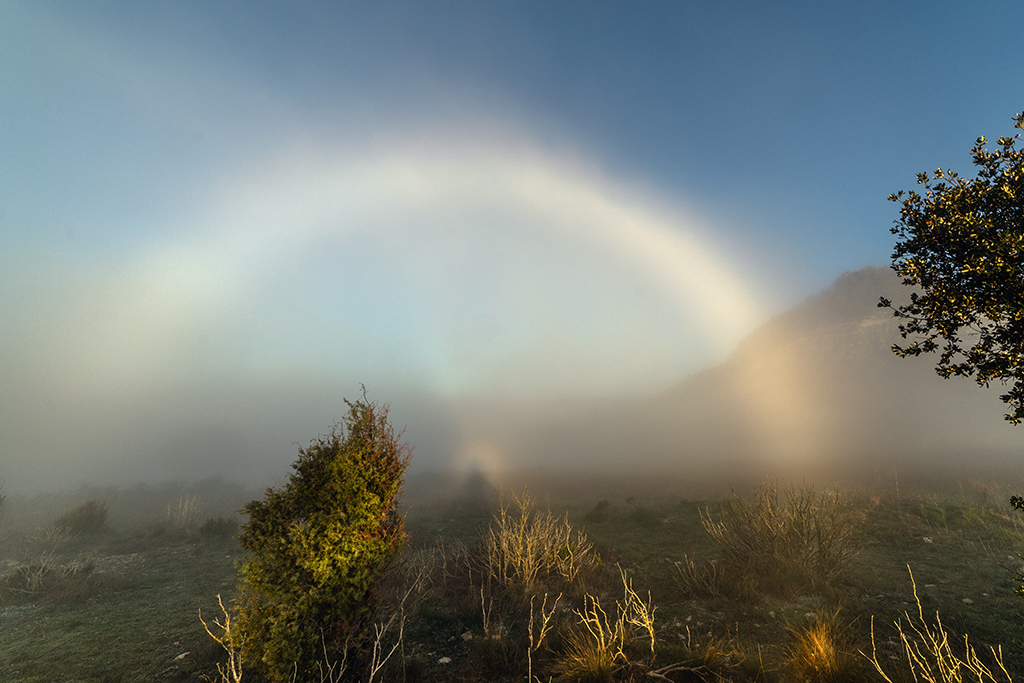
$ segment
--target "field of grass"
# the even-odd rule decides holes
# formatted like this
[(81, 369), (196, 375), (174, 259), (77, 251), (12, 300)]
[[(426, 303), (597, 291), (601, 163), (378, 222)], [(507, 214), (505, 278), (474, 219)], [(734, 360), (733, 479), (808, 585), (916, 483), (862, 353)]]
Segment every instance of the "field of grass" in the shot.
[[(771, 565), (749, 558), (744, 568), (708, 530), (708, 524), (729, 522), (730, 501), (659, 498), (546, 499), (532, 511), (585, 533), (587, 559), (571, 578), (561, 564), (525, 578), (484, 543), (496, 523), (497, 497), (453, 498), (413, 504), (408, 512), (409, 562), (426, 580), (409, 607), (400, 648), (374, 680), (471, 681), (586, 680), (884, 681), (866, 656), (873, 653), (893, 681), (909, 680), (905, 652), (894, 622), (902, 618), (903, 632), (913, 634), (905, 613), (933, 622), (938, 611), (954, 654), (962, 658), (965, 634), (983, 662), (993, 668), (990, 647), (1001, 647), (1008, 674), (1024, 681), (1024, 599), (1014, 594), (1024, 541), (1024, 514), (1010, 509), (1008, 485), (966, 481), (909, 490), (843, 490), (834, 523), (850, 553), (836, 555), (842, 566), (835, 572), (774, 571), (799, 550), (790, 544)], [(107, 504), (109, 522), (74, 535), (51, 528), (60, 515), (28, 514), (29, 501), (8, 500), (0, 548), (0, 681), (175, 681), (220, 680), (215, 665), (226, 660), (225, 652), (206, 634), (198, 617), (219, 618), (218, 593), (230, 604), (239, 552), (225, 515), (191, 514), (206, 500), (231, 498), (209, 492), (167, 494), (150, 514), (117, 510), (125, 495), (91, 491), (88, 499)], [(611, 637), (614, 647), (602, 654), (595, 646), (594, 628)], [(75, 511), (85, 502), (77, 499), (52, 510)], [(817, 540), (809, 557), (826, 552)], [(510, 521), (518, 512), (505, 498)], [(486, 568), (502, 565), (505, 578)], [(751, 492), (742, 492), (751, 512)]]

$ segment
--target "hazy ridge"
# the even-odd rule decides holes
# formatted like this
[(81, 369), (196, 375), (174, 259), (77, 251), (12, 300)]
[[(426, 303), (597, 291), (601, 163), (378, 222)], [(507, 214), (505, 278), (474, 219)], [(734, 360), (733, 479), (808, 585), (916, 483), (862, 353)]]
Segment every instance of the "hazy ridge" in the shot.
[[(766, 475), (824, 480), (848, 476), (892, 477), (895, 472), (925, 471), (946, 477), (985, 476), (1004, 472), (1020, 463), (1024, 431), (1004, 422), (999, 385), (984, 391), (966, 379), (941, 380), (933, 370), (934, 358), (898, 359), (890, 348), (899, 339), (896, 320), (876, 303), (881, 295), (899, 302), (909, 294), (889, 268), (866, 268), (840, 276), (831, 286), (755, 329), (722, 364), (685, 378), (667, 390), (645, 396), (594, 400), (491, 400), (442, 397), (385, 387), (369, 387), (371, 400), (391, 402), (395, 423), (414, 447), (409, 480), (436, 480), (453, 471), (463, 477), (479, 471), (492, 483), (556, 474), (580, 487), (633, 477), (677, 490), (758, 480)], [(164, 395), (157, 392), (133, 408), (114, 415), (113, 428), (100, 428), (110, 410), (82, 405), (69, 413), (53, 412), (63, 429), (77, 434), (74, 442), (61, 441), (59, 431), (46, 432), (22, 446), (10, 444), (26, 454), (3, 472), (10, 492), (63, 488), (80, 482), (102, 486), (218, 477), (256, 489), (282, 483), (298, 450), (342, 415), (344, 397), (354, 398), (357, 393), (330, 378), (296, 379), (290, 384), (240, 386), (216, 384)]]
[(687, 378), (666, 392), (643, 400), (608, 401), (600, 404), (547, 403), (528, 410), (501, 414), (489, 409), (473, 416), (480, 439), (489, 433), (511, 469), (525, 469), (643, 477), (654, 481), (756, 479), (767, 474), (814, 479), (854, 476), (892, 477), (897, 471), (946, 477), (977, 476), (1005, 470), (1019, 460), (1024, 432), (1004, 422), (999, 385), (984, 390), (965, 379), (942, 380), (934, 371), (932, 358), (900, 359), (890, 349), (900, 336), (892, 312), (876, 306), (881, 295), (899, 302), (910, 292), (890, 269), (870, 267), (843, 274), (827, 289), (763, 324), (742, 341), (726, 362)]

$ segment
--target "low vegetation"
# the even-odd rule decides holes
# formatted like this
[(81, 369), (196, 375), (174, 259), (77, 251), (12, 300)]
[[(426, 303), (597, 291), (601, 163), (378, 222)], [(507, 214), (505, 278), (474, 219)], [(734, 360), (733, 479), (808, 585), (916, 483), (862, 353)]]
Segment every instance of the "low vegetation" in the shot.
[[(990, 647), (991, 660), (988, 665), (979, 657), (969, 641), (969, 636), (964, 633), (961, 647), (943, 625), (937, 612), (933, 624), (926, 618), (911, 571), (917, 614), (916, 619), (907, 612), (902, 613), (907, 625), (900, 619), (895, 624), (905, 659), (905, 663), (915, 680), (943, 682), (977, 681), (981, 683), (998, 683), (1002, 681), (1013, 681), (1003, 660), (1001, 647)], [(878, 673), (887, 683), (894, 683), (880, 661), (872, 628), (872, 647), (871, 662)]]
[(60, 515), (53, 524), (54, 528), (60, 529), (72, 536), (101, 534), (105, 530), (108, 510), (106, 502), (94, 500), (89, 500), (75, 508)]
[(485, 537), (482, 554), (482, 569), (488, 583), (496, 583), (506, 589), (528, 594), (541, 582), (546, 582), (558, 577), (569, 583), (576, 581), (582, 571), (591, 569), (598, 561), (586, 534), (580, 530), (574, 530), (567, 516), (557, 517), (548, 510), (539, 510), (527, 490), (520, 496), (512, 494), (512, 505), (502, 495), (497, 513)]
[(699, 570), (688, 557), (679, 566), (681, 584), (688, 590), (716, 594), (723, 590), (736, 597), (753, 598), (762, 595), (786, 596), (808, 591), (828, 590), (850, 567), (858, 547), (853, 541), (853, 527), (850, 510), (838, 489), (817, 493), (808, 485), (786, 488), (780, 495), (776, 485), (769, 481), (756, 489), (750, 502), (737, 495), (721, 506), (717, 521), (707, 509), (701, 516), (703, 526), (718, 545), (719, 565), (706, 564)]
[[(880, 681), (1006, 681), (1022, 677), (1024, 642), (1018, 627), (1024, 602), (1013, 593), (1024, 540), (1024, 521), (1003, 500), (1020, 487), (968, 482), (946, 489), (817, 491), (807, 486), (787, 488), (767, 482), (748, 495), (717, 502), (640, 499), (565, 500), (556, 511), (527, 491), (505, 492), (495, 504), (412, 506), (406, 516), (408, 539), (405, 549), (380, 574), (363, 647), (340, 655), (325, 639), (297, 681), (625, 681)], [(1, 547), (0, 569), (0, 679), (7, 681), (264, 681), (267, 676), (245, 662), (237, 609), (236, 566), (247, 557), (234, 539), (239, 523), (193, 490), (167, 491), (138, 526), (105, 525), (100, 533), (71, 534), (58, 511), (36, 532), (13, 528)], [(181, 503), (218, 514), (180, 527), (167, 512)], [(18, 518), (21, 500), (8, 499), (7, 514)], [(763, 573), (773, 558), (786, 566), (776, 574)], [(93, 491), (86, 500), (119, 500)], [(118, 518), (118, 505), (108, 505), (109, 517)], [(81, 502), (57, 508), (75, 511)]]

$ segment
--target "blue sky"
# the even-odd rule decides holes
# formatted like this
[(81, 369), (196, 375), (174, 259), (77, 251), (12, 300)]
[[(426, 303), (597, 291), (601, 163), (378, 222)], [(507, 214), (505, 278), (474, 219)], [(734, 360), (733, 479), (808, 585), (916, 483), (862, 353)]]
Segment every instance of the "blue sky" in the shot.
[[(169, 443), (218, 421), (242, 433), (279, 407), (282, 395), (318, 397), (301, 420), (279, 417), (282, 443), (306, 440), (338, 417), (337, 404), (365, 383), (379, 400), (605, 397), (655, 392), (725, 357), (735, 343), (763, 320), (820, 289), (846, 270), (888, 263), (895, 206), (885, 197), (912, 185), (917, 172), (943, 166), (969, 172), (969, 149), (977, 135), (1006, 135), (1022, 104), (1024, 7), (1018, 3), (490, 2), (269, 3), (265, 2), (0, 2), (0, 263), (4, 457), (78, 472), (97, 462), (95, 453), (131, 451), (142, 441)], [(72, 437), (83, 442), (74, 468), (54, 453)]]

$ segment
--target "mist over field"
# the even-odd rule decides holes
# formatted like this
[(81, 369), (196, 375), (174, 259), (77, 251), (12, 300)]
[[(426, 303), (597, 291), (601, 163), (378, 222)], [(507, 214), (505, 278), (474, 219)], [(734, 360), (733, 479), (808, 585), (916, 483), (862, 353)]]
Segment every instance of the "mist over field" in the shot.
[[(622, 397), (542, 399), (493, 396), (448, 397), (403, 391), (400, 386), (367, 387), (369, 399), (392, 404), (392, 420), (414, 447), (410, 482), (482, 477), (490, 483), (556, 480), (601, 486), (628, 477), (665, 487), (739, 485), (770, 475), (792, 479), (888, 479), (925, 473), (948, 478), (1000, 473), (1019, 457), (1019, 434), (1003, 420), (998, 387), (980, 391), (971, 381), (939, 379), (926, 358), (900, 360), (889, 349), (898, 338), (891, 312), (876, 307), (879, 295), (899, 300), (902, 286), (890, 269), (870, 267), (842, 275), (833, 285), (753, 330), (723, 362), (678, 380), (666, 389)], [(137, 404), (101, 403), (58, 407), (37, 396), (40, 414), (5, 410), (8, 439), (17, 434), (17, 447), (36, 456), (13, 462), (4, 473), (11, 490), (26, 491), (73, 487), (79, 483), (129, 485), (139, 482), (194, 481), (218, 477), (255, 488), (282, 483), (299, 448), (327, 430), (344, 413), (344, 399), (360, 399), (360, 390), (323, 382), (294, 380), (290, 382), (215, 382), (163, 387)], [(49, 425), (47, 430), (20, 430), (17, 425)], [(59, 469), (54, 467), (54, 452), (61, 454)]]
[[(0, 8), (0, 193), (0, 478), (9, 494), (145, 482), (224, 480), (255, 488), (282, 484), (299, 449), (345, 416), (345, 398), (390, 403), (392, 420), (414, 447), (409, 481), (448, 476), (621, 481), (625, 474), (663, 483), (753, 480), (767, 474), (816, 478), (919, 469), (952, 475), (1015, 463), (1023, 433), (1003, 423), (998, 389), (936, 378), (927, 358), (900, 361), (888, 349), (898, 338), (895, 321), (873, 306), (880, 295), (902, 302), (907, 294), (886, 268), (892, 248), (890, 193), (910, 186), (922, 168), (967, 166), (974, 138), (1004, 134), (1019, 103), (1002, 75), (1024, 67), (1012, 16), (1004, 16), (984, 42), (963, 33), (975, 18), (968, 6), (884, 8), (790, 3), (777, 7), (516, 3), (431, 6), (402, 2), (361, 7), (309, 1), (286, 8), (193, 4), (135, 7), (11, 1)], [(954, 74), (921, 62), (938, 46), (966, 60)], [(918, 73), (912, 88), (893, 74)]]
[(876, 308), (879, 295), (896, 299), (905, 295), (897, 277), (887, 268), (869, 267), (842, 275), (833, 285), (754, 330), (723, 363), (687, 377), (669, 389), (648, 395), (594, 403), (553, 402), (527, 406), (483, 406), (469, 410), (481, 470), (524, 467), (567, 474), (573, 471), (642, 478), (662, 484), (666, 490), (685, 482), (746, 484), (768, 475), (791, 480), (886, 482), (896, 476), (952, 479), (1012, 472), (1020, 453), (1020, 436), (1003, 418), (998, 386), (980, 390), (972, 381), (939, 378), (927, 358), (899, 359), (890, 350), (899, 337), (891, 311)]

